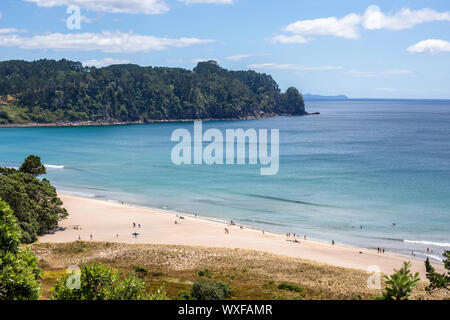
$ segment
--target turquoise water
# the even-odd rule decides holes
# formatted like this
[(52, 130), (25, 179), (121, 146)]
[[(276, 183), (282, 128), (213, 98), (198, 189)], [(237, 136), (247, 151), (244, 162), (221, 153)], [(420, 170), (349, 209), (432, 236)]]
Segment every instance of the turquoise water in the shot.
[(450, 249), (450, 101), (352, 101), (316, 101), (307, 103), (308, 111), (321, 111), (321, 116), (293, 117), (280, 117), (259, 120), (203, 122), (203, 129), (264, 128), (280, 130), (280, 171), (275, 176), (260, 176), (259, 166), (239, 165), (197, 166), (193, 165), (175, 166), (170, 159), (171, 149), (176, 144), (169, 141), (172, 131), (179, 128), (193, 129), (193, 123), (170, 123), (101, 127), (44, 128), (0, 128), (0, 165), (17, 167), (28, 154), (38, 154), (48, 166), (47, 178), (62, 192), (126, 202), (144, 206), (163, 208), (225, 220), (283, 233), (288, 232), (306, 235), (311, 238), (371, 248), (382, 247), (408, 256), (414, 249), (418, 257), (424, 257), (427, 248), (433, 251), (431, 256), (438, 260), (445, 248)]

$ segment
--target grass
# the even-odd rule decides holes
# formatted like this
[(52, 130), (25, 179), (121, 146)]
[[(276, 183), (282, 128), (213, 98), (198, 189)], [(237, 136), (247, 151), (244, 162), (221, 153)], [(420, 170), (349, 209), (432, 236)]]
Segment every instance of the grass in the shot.
[[(51, 298), (50, 288), (55, 284), (57, 278), (64, 274), (67, 267), (71, 265), (82, 265), (88, 262), (97, 261), (118, 269), (124, 275), (135, 273), (137, 265), (148, 273), (140, 272), (140, 277), (146, 280), (150, 291), (155, 291), (163, 285), (169, 298), (176, 299), (181, 291), (189, 292), (194, 282), (199, 279), (208, 279), (208, 281), (224, 281), (229, 283), (232, 289), (232, 299), (260, 299), (264, 300), (279, 299), (287, 300), (294, 299), (372, 299), (381, 294), (381, 290), (372, 290), (367, 288), (368, 272), (332, 266), (300, 259), (247, 250), (234, 249), (160, 245), (139, 245), (93, 242), (76, 242), (61, 244), (34, 244), (30, 246), (40, 260), (39, 265), (44, 271), (42, 283), (42, 300)], [(421, 282), (413, 294), (413, 299), (441, 299), (448, 298), (448, 293), (435, 293), (431, 295), (425, 292), (425, 283)]]

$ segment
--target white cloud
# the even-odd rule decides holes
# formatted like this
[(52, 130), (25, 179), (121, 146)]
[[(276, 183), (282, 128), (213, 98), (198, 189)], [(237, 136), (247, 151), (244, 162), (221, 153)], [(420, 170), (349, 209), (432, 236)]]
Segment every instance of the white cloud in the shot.
[(194, 58), (192, 59), (184, 59), (168, 60), (168, 62), (173, 63), (181, 63), (179, 64), (186, 63), (194, 63), (196, 64), (200, 62), (211, 61), (211, 60), (214, 61), (219, 62), (222, 60), (215, 58)]
[(132, 62), (128, 60), (122, 60), (111, 58), (105, 58), (100, 60), (96, 59), (89, 60), (82, 62), (83, 66), (88, 66), (93, 67), (91, 66), (98, 67), (103, 67), (111, 65), (120, 64), (126, 64)]
[(214, 40), (206, 40), (195, 38), (162, 38), (151, 36), (128, 33), (103, 31), (102, 33), (82, 33), (68, 34), (54, 33), (29, 37), (23, 37), (16, 34), (0, 36), (0, 46), (9, 47), (18, 47), (24, 49), (43, 49), (62, 50), (91, 51), (98, 50), (104, 52), (134, 52), (154, 50), (163, 50), (172, 47), (185, 47), (197, 44), (201, 44), (214, 42)]
[(233, 4), (233, 0), (178, 0), (186, 4), (198, 4), (205, 3), (222, 4)]
[(408, 51), (412, 53), (423, 53), (427, 52), (432, 53), (446, 52), (450, 52), (450, 42), (444, 40), (436, 39), (429, 39), (427, 40), (421, 41), (407, 48), (407, 52)]
[(249, 68), (256, 69), (266, 69), (285, 70), (308, 71), (321, 71), (340, 70), (344, 68), (340, 66), (312, 66), (293, 64), (268, 63), (264, 63), (262, 64), (252, 64), (248, 66)]
[(334, 36), (353, 39), (358, 37), (357, 28), (358, 25), (361, 21), (361, 16), (353, 13), (352, 13), (340, 19), (334, 17), (322, 18), (310, 20), (304, 20), (293, 23), (284, 28), (284, 31), (293, 33), (299, 35), (332, 35)]
[(407, 70), (397, 69), (381, 71), (368, 71), (352, 70), (348, 70), (341, 66), (326, 65), (324, 66), (313, 66), (294, 64), (268, 63), (264, 63), (260, 64), (252, 64), (248, 66), (249, 68), (256, 69), (288, 70), (289, 71), (338, 71), (348, 75), (364, 77), (377, 77), (382, 76), (405, 75), (411, 75), (415, 73), (411, 70)]
[(376, 71), (371, 71), (351, 70), (345, 70), (344, 73), (354, 76), (365, 77), (378, 77), (382, 76), (399, 75), (410, 75), (414, 74), (414, 71), (410, 70), (392, 69), (394, 70)]
[(361, 28), (369, 30), (387, 29), (392, 30), (399, 30), (411, 28), (418, 24), (427, 22), (440, 21), (450, 21), (450, 11), (440, 12), (427, 8), (416, 10), (412, 10), (408, 8), (404, 8), (397, 12), (392, 14), (383, 13), (378, 6), (372, 5), (367, 8), (364, 14), (351, 13), (341, 18), (333, 17), (321, 18), (309, 20), (300, 20), (290, 24), (282, 30), (289, 33), (289, 35), (278, 35), (270, 39), (271, 42), (288, 44), (291, 43), (305, 43), (309, 41), (305, 36), (332, 36), (350, 39), (358, 39)]
[(259, 54), (239, 54), (230, 56), (223, 58), (226, 60), (233, 61), (237, 61), (253, 57), (260, 56), (266, 56), (270, 54), (265, 53), (261, 53)]
[(270, 41), (271, 42), (276, 43), (289, 44), (293, 44), (295, 43), (302, 44), (306, 43), (310, 40), (300, 35), (288, 35), (290, 36), (284, 35), (278, 35), (269, 39)]
[(83, 9), (97, 11), (115, 13), (125, 13), (134, 14), (138, 13), (149, 14), (160, 14), (168, 11), (170, 9), (163, 0), (24, 0), (24, 1), (36, 3), (39, 7), (48, 7), (61, 6), (76, 5)]
[(371, 30), (382, 29), (399, 30), (412, 28), (417, 24), (436, 21), (450, 21), (450, 12), (438, 12), (428, 8), (417, 10), (411, 10), (408, 8), (404, 8), (394, 14), (384, 14), (378, 6), (372, 5), (367, 8), (363, 17), (363, 22), (362, 24), (365, 29)]
[(26, 30), (24, 30), (13, 28), (0, 28), (0, 34), (8, 34), (17, 33), (26, 32)]

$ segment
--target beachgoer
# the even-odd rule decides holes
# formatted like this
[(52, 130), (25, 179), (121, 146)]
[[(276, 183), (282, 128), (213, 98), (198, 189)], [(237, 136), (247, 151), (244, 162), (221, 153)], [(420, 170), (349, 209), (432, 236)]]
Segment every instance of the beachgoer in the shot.
[(138, 228), (141, 228), (141, 226), (142, 225), (138, 224)]
[(137, 223), (133, 222), (133, 228), (137, 227), (136, 226), (136, 224)]
[(383, 247), (382, 251), (383, 255), (385, 253), (385, 249)]
[(93, 237), (91, 233), (90, 238), (90, 240), (92, 240), (92, 236)]
[(175, 219), (175, 224), (179, 224), (178, 223)]
[(304, 240), (306, 240), (306, 235), (304, 235)]
[(120, 235), (116, 234), (116, 238), (120, 237), (118, 236)]
[(331, 243), (333, 245), (335, 245), (335, 243), (333, 239)]
[(79, 240), (81, 240), (81, 236), (79, 234), (78, 239)]
[(263, 235), (266, 233), (264, 232), (266, 231), (262, 230)]
[(225, 230), (225, 234), (229, 234), (229, 231), (226, 227)]

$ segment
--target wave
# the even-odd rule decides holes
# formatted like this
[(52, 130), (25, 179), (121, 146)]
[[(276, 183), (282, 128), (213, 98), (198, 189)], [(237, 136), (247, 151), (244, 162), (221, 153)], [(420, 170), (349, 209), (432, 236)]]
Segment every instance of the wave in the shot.
[(247, 193), (245, 195), (258, 198), (271, 200), (285, 202), (294, 203), (299, 204), (312, 206), (321, 207), (337, 208), (338, 207), (327, 205), (310, 202), (306, 202), (304, 201), (287, 199), (279, 197), (269, 196), (262, 195), (256, 194)]
[(62, 165), (55, 165), (49, 164), (45, 164), (43, 165), (47, 168), (58, 169), (64, 169), (64, 166)]
[(82, 192), (74, 191), (63, 190), (59, 189), (58, 192), (59, 193), (68, 195), (72, 195), (77, 196), (89, 198), (96, 198), (100, 197), (100, 196), (93, 194), (86, 193)]
[(404, 240), (404, 242), (409, 243), (423, 244), (427, 245), (431, 245), (445, 247), (450, 247), (450, 243), (442, 242), (428, 241), (410, 240)]

